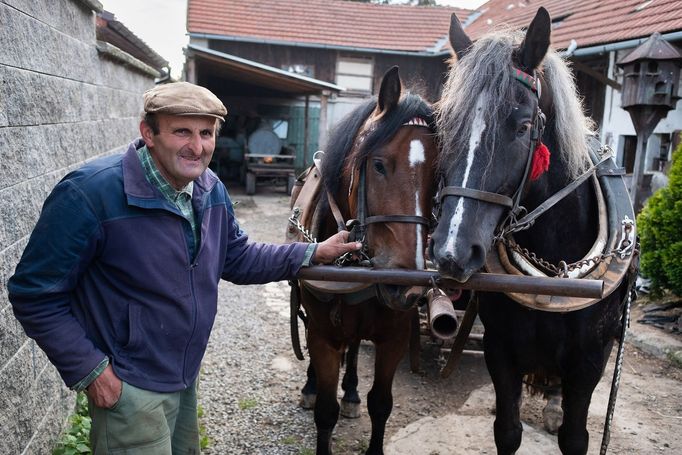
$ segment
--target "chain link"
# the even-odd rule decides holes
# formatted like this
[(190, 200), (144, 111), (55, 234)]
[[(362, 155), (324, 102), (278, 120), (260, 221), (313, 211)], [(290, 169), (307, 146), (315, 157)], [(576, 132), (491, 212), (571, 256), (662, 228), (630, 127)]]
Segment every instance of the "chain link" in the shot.
[(298, 219), (302, 213), (299, 207), (294, 207), (292, 215), (288, 218), (289, 223), (295, 227), (303, 236), (305, 240), (311, 243), (317, 243), (317, 241), (310, 231), (303, 226)]
[[(366, 251), (366, 247), (364, 239), (358, 240), (362, 242), (363, 246), (362, 250), (358, 252), (348, 252), (335, 259), (334, 264), (338, 266), (345, 266), (353, 264), (361, 266), (370, 266), (370, 259)], [(317, 240), (308, 229), (300, 223), (299, 218), (302, 212), (298, 207), (295, 207), (292, 214), (288, 220), (291, 225), (295, 227), (304, 238), (304, 240), (310, 243), (318, 243)]]
[(621, 240), (617, 246), (609, 252), (605, 252), (595, 256), (577, 261), (569, 264), (562, 260), (556, 265), (538, 256), (534, 253), (516, 243), (511, 236), (502, 236), (497, 239), (504, 244), (504, 245), (522, 256), (534, 265), (541, 268), (555, 276), (566, 278), (570, 272), (589, 265), (597, 266), (598, 264), (616, 256), (620, 256), (623, 259), (633, 253), (634, 241), (632, 237), (635, 223), (626, 216), (622, 222), (622, 229)]

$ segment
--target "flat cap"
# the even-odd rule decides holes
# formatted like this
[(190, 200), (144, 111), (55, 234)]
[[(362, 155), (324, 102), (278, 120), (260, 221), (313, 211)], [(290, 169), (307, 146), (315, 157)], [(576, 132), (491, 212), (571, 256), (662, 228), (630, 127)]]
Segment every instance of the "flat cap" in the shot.
[(154, 113), (176, 115), (195, 115), (210, 116), (218, 118), (222, 120), (227, 113), (227, 110), (219, 98), (206, 88), (186, 82), (175, 82), (156, 86), (143, 94), (144, 106), (145, 113)]

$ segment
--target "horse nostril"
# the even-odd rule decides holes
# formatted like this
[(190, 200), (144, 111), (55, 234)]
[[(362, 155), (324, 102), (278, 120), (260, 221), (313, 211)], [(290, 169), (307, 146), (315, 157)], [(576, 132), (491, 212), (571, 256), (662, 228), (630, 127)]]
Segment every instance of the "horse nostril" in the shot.
[(478, 269), (482, 267), (485, 262), (486, 252), (482, 245), (478, 244), (474, 244), (471, 248), (470, 260), (469, 263), (472, 269)]

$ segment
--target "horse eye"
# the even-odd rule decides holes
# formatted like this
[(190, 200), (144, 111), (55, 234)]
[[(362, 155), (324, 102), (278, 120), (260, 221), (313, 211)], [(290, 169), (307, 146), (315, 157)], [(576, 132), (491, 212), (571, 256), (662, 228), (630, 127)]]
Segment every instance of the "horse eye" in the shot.
[(386, 175), (386, 170), (382, 162), (378, 160), (376, 160), (373, 162), (374, 170), (383, 175)]
[(519, 128), (517, 131), (517, 136), (521, 136), (526, 134), (529, 130), (530, 131), (531, 126), (530, 122), (524, 122)]

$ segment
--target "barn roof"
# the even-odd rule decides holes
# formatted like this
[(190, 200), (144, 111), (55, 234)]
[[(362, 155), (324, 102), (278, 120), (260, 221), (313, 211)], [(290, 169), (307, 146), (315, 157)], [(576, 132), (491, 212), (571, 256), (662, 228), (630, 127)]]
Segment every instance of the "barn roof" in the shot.
[(527, 27), (540, 6), (544, 6), (549, 12), (553, 22), (552, 31), (552, 45), (558, 49), (566, 49), (573, 39), (580, 48), (647, 37), (655, 32), (663, 33), (682, 30), (682, 1), (678, 0), (491, 0), (477, 8), (478, 12), (471, 17), (465, 29), (474, 40), (493, 28), (508, 25), (516, 28)]
[(422, 54), (438, 54), (447, 51), (446, 47), (450, 16), (454, 12), (463, 22), (472, 11), (459, 8), (443, 7), (425, 7), (363, 3), (337, 0), (188, 0), (187, 29), (191, 36), (204, 36), (243, 41), (301, 45), (315, 47), (324, 47), (372, 50)]

